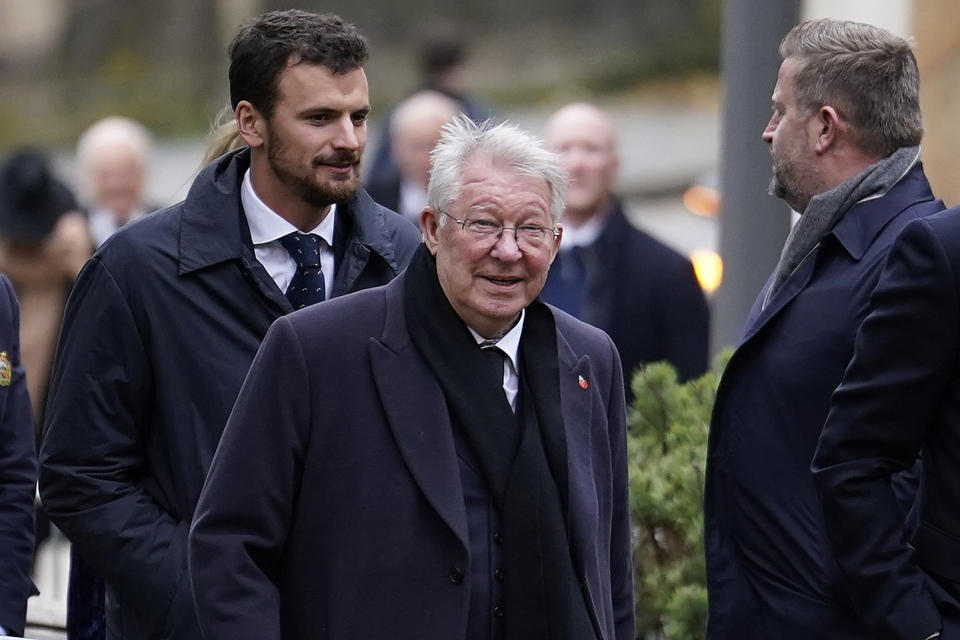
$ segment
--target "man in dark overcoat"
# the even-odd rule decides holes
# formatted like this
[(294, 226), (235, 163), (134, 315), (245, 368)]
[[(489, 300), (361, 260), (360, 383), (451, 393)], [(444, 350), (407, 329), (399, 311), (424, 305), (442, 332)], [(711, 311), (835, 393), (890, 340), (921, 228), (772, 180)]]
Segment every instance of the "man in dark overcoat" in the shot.
[[(709, 609), (708, 636), (714, 640), (768, 638), (807, 640), (876, 639), (854, 613), (851, 595), (834, 558), (809, 468), (833, 393), (852, 355), (854, 341), (893, 238), (910, 221), (942, 210), (943, 204), (934, 198), (918, 160), (922, 128), (917, 65), (908, 41), (870, 25), (820, 19), (799, 24), (784, 39), (779, 50), (783, 59), (772, 97), (773, 113), (762, 136), (773, 156), (772, 192), (801, 214), (785, 245), (780, 260), (747, 318), (744, 332), (720, 382), (709, 437), (705, 516)], [(908, 508), (913, 494), (905, 481), (901, 497)]]
[(230, 46), (230, 89), (238, 130), (248, 147), (226, 154), (201, 171), (184, 202), (127, 226), (110, 238), (84, 267), (68, 304), (52, 382), (41, 455), (40, 492), (50, 517), (105, 582), (107, 637), (200, 639), (187, 567), (187, 533), (208, 467), (251, 360), (272, 321), (298, 307), (391, 281), (406, 265), (420, 239), (414, 225), (374, 203), (358, 185), (360, 160), (365, 143), (369, 96), (363, 66), (367, 58), (366, 38), (339, 18), (292, 10), (264, 14), (245, 24)]
[(546, 301), (607, 332), (615, 342), (622, 360), (630, 398), (629, 381), (636, 368), (642, 364), (664, 360), (675, 366), (681, 381), (698, 376), (706, 370), (708, 358), (709, 313), (705, 297), (696, 277), (690, 259), (635, 226), (627, 219), (624, 202), (612, 192), (619, 165), (615, 130), (608, 116), (594, 105), (574, 102), (559, 109), (548, 118), (544, 133), (547, 146), (561, 155), (570, 178), (563, 217), (566, 237), (546, 283), (543, 296)]
[[(905, 640), (960, 637), (960, 368), (960, 209), (953, 209), (910, 223), (895, 242), (871, 302), (871, 310), (858, 333), (854, 356), (834, 396), (813, 464), (816, 484), (821, 496), (827, 533), (856, 611), (877, 637)], [(913, 467), (919, 456), (923, 461), (923, 498), (918, 503), (920, 523), (914, 535), (907, 525), (889, 477)]]

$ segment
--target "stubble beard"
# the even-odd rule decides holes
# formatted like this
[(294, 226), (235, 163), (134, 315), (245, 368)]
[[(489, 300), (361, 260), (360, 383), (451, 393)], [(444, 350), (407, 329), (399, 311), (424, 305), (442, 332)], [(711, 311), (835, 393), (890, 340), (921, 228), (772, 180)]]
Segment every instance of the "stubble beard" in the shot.
[[(361, 151), (338, 151), (331, 157), (313, 159), (309, 172), (304, 174), (299, 174), (292, 170), (284, 158), (285, 145), (273, 138), (267, 146), (267, 158), (271, 168), (278, 178), (304, 201), (317, 208), (324, 208), (332, 204), (345, 202), (353, 198), (359, 187), (359, 174)], [(354, 163), (349, 174), (332, 176), (329, 180), (323, 181), (317, 178), (317, 170), (325, 163), (348, 163)]]
[(769, 195), (782, 199), (795, 211), (802, 214), (809, 202), (810, 196), (808, 190), (803, 187), (798, 179), (796, 168), (781, 159), (773, 158), (772, 175), (768, 187)]

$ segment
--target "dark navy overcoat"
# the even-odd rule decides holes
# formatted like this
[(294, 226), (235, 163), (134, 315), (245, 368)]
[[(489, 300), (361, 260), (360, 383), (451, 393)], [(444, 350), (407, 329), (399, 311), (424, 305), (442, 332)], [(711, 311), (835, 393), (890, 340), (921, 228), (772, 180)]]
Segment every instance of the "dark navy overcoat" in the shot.
[(943, 204), (934, 198), (919, 162), (882, 197), (865, 200), (853, 206), (786, 280), (764, 309), (759, 306), (767, 291), (765, 286), (746, 322), (745, 330), (721, 380), (711, 421), (705, 501), (705, 520), (709, 609), (708, 636), (713, 640), (742, 640), (774, 638), (781, 640), (819, 640), (874, 639), (856, 616), (826, 536), (821, 508), (809, 468), (832, 396), (853, 353), (856, 332), (867, 313), (869, 300), (893, 240), (908, 221), (943, 210)]

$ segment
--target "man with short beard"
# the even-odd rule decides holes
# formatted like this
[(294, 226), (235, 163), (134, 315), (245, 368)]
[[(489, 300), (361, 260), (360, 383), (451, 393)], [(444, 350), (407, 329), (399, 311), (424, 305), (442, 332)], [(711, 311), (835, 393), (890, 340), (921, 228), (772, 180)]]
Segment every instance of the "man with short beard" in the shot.
[(230, 45), (230, 93), (238, 129), (248, 147), (223, 156), (200, 172), (185, 201), (124, 228), (105, 243), (83, 269), (68, 305), (51, 387), (42, 451), (41, 494), (49, 515), (105, 581), (108, 637), (200, 639), (187, 568), (187, 533), (210, 461), (249, 365), (269, 325), (280, 316), (322, 300), (388, 282), (405, 267), (420, 239), (414, 226), (373, 202), (358, 185), (359, 165), (365, 143), (369, 96), (363, 66), (368, 58), (365, 38), (355, 27), (334, 16), (291, 10), (263, 14), (245, 25)]
[[(860, 621), (830, 546), (809, 466), (835, 390), (852, 355), (856, 332), (869, 309), (869, 300), (893, 239), (908, 222), (944, 209), (933, 196), (918, 159), (922, 131), (917, 63), (907, 41), (871, 25), (819, 19), (797, 25), (780, 44), (783, 60), (772, 98), (774, 112), (762, 136), (773, 156), (771, 192), (801, 213), (770, 279), (760, 293), (718, 389), (709, 438), (705, 514), (709, 610), (708, 636), (714, 640), (766, 638), (817, 640), (871, 639), (878, 637)], [(899, 495), (905, 512), (914, 494), (909, 478), (901, 478)]]

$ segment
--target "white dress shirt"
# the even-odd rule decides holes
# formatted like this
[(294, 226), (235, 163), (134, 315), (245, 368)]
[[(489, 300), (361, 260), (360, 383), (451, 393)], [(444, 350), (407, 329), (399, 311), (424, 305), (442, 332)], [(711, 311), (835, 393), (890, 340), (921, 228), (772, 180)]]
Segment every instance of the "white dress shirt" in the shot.
[(560, 247), (560, 251), (565, 251), (575, 247), (585, 247), (593, 244), (605, 228), (607, 221), (607, 215), (595, 215), (579, 226), (574, 226), (568, 223), (564, 225), (562, 241)]
[(401, 179), (398, 203), (398, 213), (414, 223), (419, 229), (420, 223), (420, 215), (423, 209), (427, 206), (428, 202), (427, 191), (425, 187), (413, 181), (405, 179)]
[[(518, 359), (519, 346), (525, 315), (525, 309), (521, 311), (520, 318), (514, 326), (496, 342), (496, 346), (505, 355), (503, 367), (503, 379), (502, 384), (504, 392), (512, 409), (516, 412), (516, 398), (518, 394), (519, 386)], [(485, 339), (468, 326), (469, 331), (478, 344), (483, 343)]]
[[(264, 267), (281, 291), (286, 292), (288, 286), (297, 269), (296, 263), (278, 239), (298, 230), (295, 226), (271, 210), (253, 190), (249, 168), (243, 178), (241, 189), (241, 200), (249, 228), (256, 258)], [(318, 225), (307, 233), (314, 234), (325, 240), (320, 245), (320, 266), (324, 275), (325, 299), (332, 297), (334, 278), (334, 266), (333, 235), (336, 210), (336, 205), (332, 204), (328, 213)]]
[[(90, 211), (88, 215), (88, 222), (91, 237), (94, 243), (95, 248), (99, 248), (110, 236), (120, 228), (115, 216), (112, 211), (97, 208)], [(147, 216), (148, 211), (138, 208), (131, 212), (126, 224)]]

